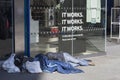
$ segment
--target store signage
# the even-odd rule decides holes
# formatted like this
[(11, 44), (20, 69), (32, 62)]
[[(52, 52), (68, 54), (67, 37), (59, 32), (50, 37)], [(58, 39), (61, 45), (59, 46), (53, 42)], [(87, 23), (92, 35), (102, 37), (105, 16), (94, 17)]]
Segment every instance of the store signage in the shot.
[(84, 29), (86, 24), (85, 20), (86, 22), (85, 18), (86, 20), (86, 13), (84, 8), (86, 7), (86, 0), (74, 0), (74, 6), (70, 5), (72, 4), (72, 0), (65, 0), (63, 5), (62, 6), (63, 9), (60, 12), (60, 20), (61, 24), (59, 28), (59, 29), (61, 33), (61, 35), (59, 35), (59, 51), (62, 51), (70, 53), (77, 54), (83, 52), (87, 51), (86, 50), (86, 45), (85, 36), (83, 32), (85, 31), (83, 31)]
[[(74, 12), (70, 13), (64, 12), (62, 14), (62, 19), (63, 17), (62, 21), (62, 25), (72, 24), (70, 25), (75, 24), (83, 24), (83, 20), (81, 19), (83, 16), (82, 12), (78, 13), (79, 12), (76, 12), (72, 13)], [(64, 31), (71, 31), (69, 30), (74, 31), (78, 31), (79, 29), (79, 31), (83, 30), (82, 26), (74, 26), (70, 27), (64, 26), (62, 27), (62, 31), (66, 32)], [(79, 19), (73, 19), (75, 18), (81, 18)], [(68, 18), (73, 18), (71, 19), (66, 19)]]
[[(83, 30), (83, 26), (81, 26), (85, 23), (83, 21), (83, 17), (84, 17), (82, 12), (62, 12), (62, 26), (63, 24), (61, 31), (64, 32), (72, 32), (70, 33), (74, 32), (73, 33), (77, 31), (82, 31)], [(83, 36), (83, 34), (68, 34), (66, 35), (62, 35), (62, 41), (75, 40), (77, 39), (72, 37), (76, 37)]]

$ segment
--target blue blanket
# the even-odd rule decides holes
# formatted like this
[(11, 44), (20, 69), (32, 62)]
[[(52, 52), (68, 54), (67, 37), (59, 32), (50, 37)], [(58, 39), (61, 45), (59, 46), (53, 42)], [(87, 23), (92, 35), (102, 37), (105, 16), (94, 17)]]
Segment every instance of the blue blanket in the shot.
[(35, 56), (35, 60), (40, 61), (40, 65), (42, 70), (45, 72), (51, 72), (51, 73), (55, 71), (59, 71), (57, 72), (65, 74), (74, 73), (83, 73), (83, 71), (79, 69), (75, 68), (71, 65), (68, 63), (62, 61), (54, 60), (48, 60), (48, 57), (42, 54), (39, 54)]

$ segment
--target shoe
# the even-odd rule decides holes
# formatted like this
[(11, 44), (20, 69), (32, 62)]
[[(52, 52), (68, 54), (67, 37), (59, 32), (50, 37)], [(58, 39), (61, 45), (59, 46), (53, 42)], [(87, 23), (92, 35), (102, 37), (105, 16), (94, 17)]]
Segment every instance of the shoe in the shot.
[(89, 62), (89, 66), (94, 66), (96, 65), (92, 62)]

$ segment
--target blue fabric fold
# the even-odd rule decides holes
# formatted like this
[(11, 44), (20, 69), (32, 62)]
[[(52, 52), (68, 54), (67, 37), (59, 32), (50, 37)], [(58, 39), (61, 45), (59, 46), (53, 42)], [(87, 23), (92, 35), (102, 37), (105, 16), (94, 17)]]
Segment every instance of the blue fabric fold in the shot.
[(35, 56), (35, 60), (40, 61), (40, 65), (42, 70), (46, 72), (51, 72), (51, 73), (56, 71), (63, 74), (77, 73), (83, 73), (84, 71), (73, 67), (71, 64), (61, 61), (55, 60), (49, 60), (48, 57), (43, 54), (39, 54)]

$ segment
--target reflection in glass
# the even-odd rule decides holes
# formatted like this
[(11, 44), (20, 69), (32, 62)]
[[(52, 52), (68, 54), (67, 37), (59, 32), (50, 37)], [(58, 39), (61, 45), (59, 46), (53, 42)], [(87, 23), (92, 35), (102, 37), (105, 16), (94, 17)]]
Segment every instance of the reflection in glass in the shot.
[[(89, 6), (94, 3), (90, 2), (88, 2), (88, 0), (46, 0), (31, 0), (30, 3), (30, 46), (31, 54), (34, 55), (38, 54), (39, 53), (56, 52), (60, 52), (60, 51), (69, 53), (76, 56), (79, 55), (87, 55), (101, 52), (105, 52), (105, 0), (95, 0), (97, 1), (93, 4), (97, 6)], [(92, 13), (96, 12), (95, 13), (95, 14)]]

